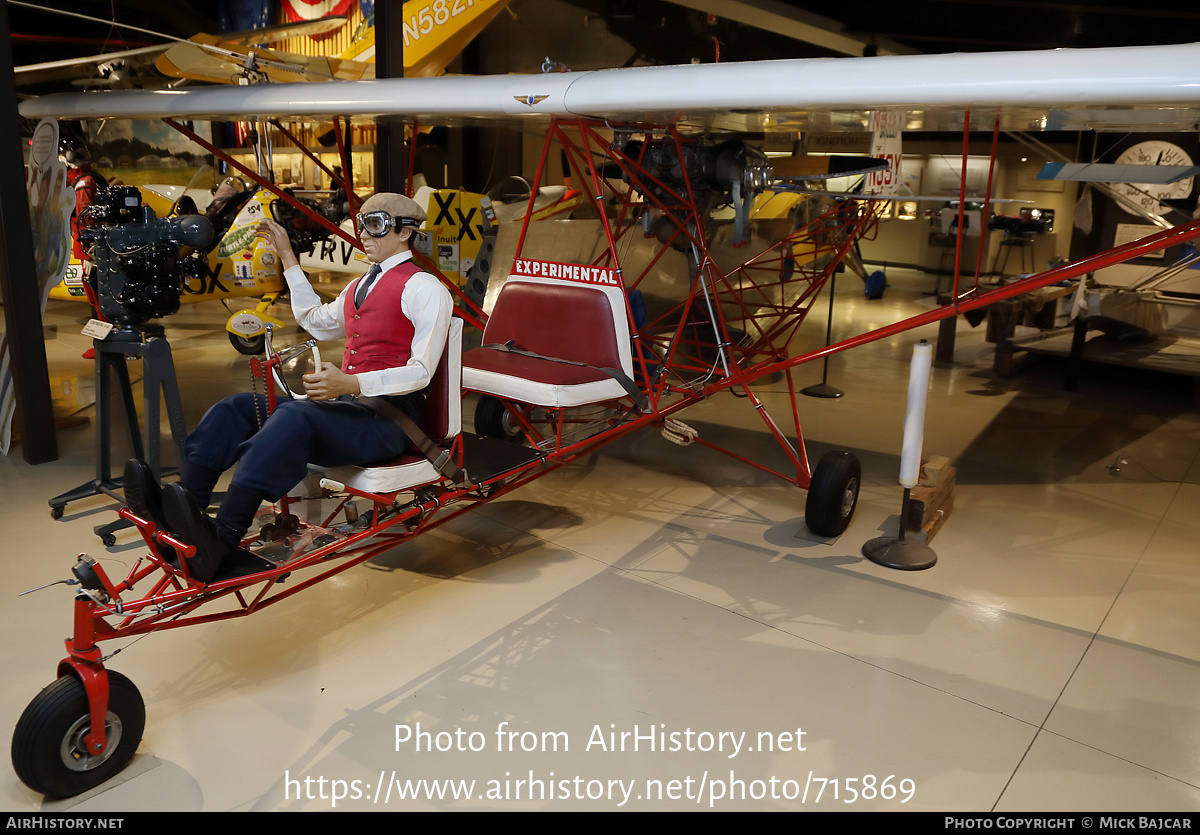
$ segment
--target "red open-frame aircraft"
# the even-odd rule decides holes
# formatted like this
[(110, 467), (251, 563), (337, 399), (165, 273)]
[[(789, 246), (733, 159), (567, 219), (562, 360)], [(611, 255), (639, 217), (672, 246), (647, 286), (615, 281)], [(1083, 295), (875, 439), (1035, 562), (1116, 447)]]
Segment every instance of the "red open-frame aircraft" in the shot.
[[(204, 583), (187, 568), (193, 549), (125, 509), (120, 514), (137, 525), (150, 550), (120, 581), (110, 578), (98, 561), (82, 555), (74, 565), (75, 620), (57, 680), (30, 703), (13, 736), (14, 767), (28, 786), (51, 795), (72, 795), (97, 785), (125, 768), (138, 746), (146, 712), (131, 681), (105, 668), (101, 642), (249, 614), (352, 567), (615, 439), (654, 423), (684, 441), (706, 443), (673, 417), (688, 406), (726, 389), (740, 391), (781, 445), (788, 472), (749, 462), (809, 492), (805, 521), (817, 534), (838, 534), (854, 512), (859, 472), (850, 453), (834, 452), (810, 469), (789, 372), (807, 362), (1200, 236), (1196, 221), (988, 292), (955, 289), (955, 303), (795, 357), (788, 353), (796, 330), (833, 269), (877, 219), (871, 202), (846, 197), (809, 213), (790, 235), (732, 269), (721, 269), (709, 253), (708, 210), (756, 185), (754, 165), (730, 160), (694, 135), (725, 130), (804, 129), (812, 112), (860, 128), (869, 109), (897, 110), (926, 129), (969, 129), (971, 117), (994, 129), (1145, 127), (1148, 108), (1160, 129), (1195, 129), (1198, 45), (1120, 49), (794, 61), (633, 69), (534, 76), (421, 79), (53, 96), (24, 103), (27, 117), (200, 119), (207, 118), (401, 115), (423, 123), (497, 120), (544, 127), (547, 136), (542, 165), (557, 141), (592, 200), (614, 206), (603, 215), (607, 246), (592, 264), (561, 264), (550, 253), (528, 258), (522, 242), (491, 318), (459, 293), (459, 316), (496, 344), (465, 355), (465, 387), (483, 393), (476, 430), (526, 439), (528, 446), (461, 434), (457, 327), (434, 384), (436, 408), (424, 423), (437, 448), (389, 468), (328, 473), (321, 484), (335, 502), (323, 525), (272, 525), (279, 539), (263, 548), (259, 565), (234, 567)], [(641, 316), (629, 298), (670, 246), (689, 255), (689, 292)], [(795, 441), (770, 418), (750, 387), (757, 379), (778, 373), (788, 378)], [(623, 241), (656, 226), (662, 248), (638, 269), (622, 263)], [(348, 499), (370, 502), (371, 512), (338, 522)], [(537, 325), (562, 318), (566, 328), (541, 342)], [(277, 356), (256, 365), (263, 377), (282, 364)], [(157, 545), (175, 549), (176, 559), (163, 559)]]

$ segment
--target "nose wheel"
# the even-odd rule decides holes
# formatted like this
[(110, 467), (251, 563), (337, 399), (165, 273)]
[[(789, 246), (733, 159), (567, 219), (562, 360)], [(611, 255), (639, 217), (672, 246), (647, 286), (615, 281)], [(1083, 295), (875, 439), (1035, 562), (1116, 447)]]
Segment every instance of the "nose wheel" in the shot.
[(65, 675), (41, 691), (26, 708), (17, 723), (12, 740), (12, 762), (16, 774), (31, 789), (52, 797), (68, 797), (87, 791), (114, 776), (129, 764), (141, 740), (145, 722), (144, 700), (131, 681), (119, 673), (108, 671), (109, 697), (105, 723), (107, 745), (103, 751), (90, 750), (85, 740), (92, 726), (87, 694), (81, 681), (74, 675)]
[(256, 336), (245, 336), (238, 334), (228, 332), (229, 341), (234, 348), (241, 354), (251, 356), (260, 355), (264, 353), (265, 349), (265, 334), (259, 334)]

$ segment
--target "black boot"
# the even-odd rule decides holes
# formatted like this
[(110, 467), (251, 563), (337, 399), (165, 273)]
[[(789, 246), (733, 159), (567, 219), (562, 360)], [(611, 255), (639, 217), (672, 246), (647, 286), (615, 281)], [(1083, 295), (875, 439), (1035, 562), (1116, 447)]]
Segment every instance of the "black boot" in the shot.
[(163, 508), (169, 529), (179, 535), (180, 539), (196, 548), (196, 554), (188, 560), (188, 570), (195, 579), (205, 582), (214, 577), (229, 553), (229, 547), (220, 536), (216, 521), (203, 512), (189, 493), (179, 484), (169, 484), (163, 491)]
[(165, 522), (162, 505), (162, 489), (147, 463), (139, 459), (130, 459), (125, 463), (123, 482), (126, 505), (134, 513), (140, 517), (152, 522), (161, 530), (165, 529)]
[[(129, 459), (125, 464), (123, 482), (126, 506), (137, 516), (153, 523), (159, 531), (168, 531), (162, 505), (162, 489), (148, 464), (140, 459)], [(174, 550), (170, 547), (156, 544), (155, 549), (161, 557), (174, 563), (175, 557)]]
[(240, 486), (235, 482), (230, 484), (216, 514), (216, 520), (220, 534), (225, 541), (239, 546), (241, 541), (251, 526), (260, 507), (267, 497), (260, 492)]

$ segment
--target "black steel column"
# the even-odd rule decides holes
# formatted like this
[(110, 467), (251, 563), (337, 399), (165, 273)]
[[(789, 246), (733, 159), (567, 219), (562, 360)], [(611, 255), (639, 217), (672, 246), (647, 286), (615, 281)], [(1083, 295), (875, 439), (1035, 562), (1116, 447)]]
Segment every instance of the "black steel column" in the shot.
[[(377, 120), (377, 135), (374, 159), (376, 191), (404, 192), (407, 173), (408, 156), (404, 141), (405, 121), (394, 117), (382, 117)], [(402, 4), (393, 2), (376, 2), (375, 7), (375, 70), (377, 78), (403, 78), (403, 17)]]
[(7, 3), (0, 6), (0, 148), (7, 147), (9, 151), (0, 154), (0, 291), (3, 295), (6, 332), (17, 405), (14, 427), (19, 427), (23, 457), (31, 464), (57, 460), (58, 454), (43, 332), (39, 289), (34, 267), (35, 258), (25, 183)]

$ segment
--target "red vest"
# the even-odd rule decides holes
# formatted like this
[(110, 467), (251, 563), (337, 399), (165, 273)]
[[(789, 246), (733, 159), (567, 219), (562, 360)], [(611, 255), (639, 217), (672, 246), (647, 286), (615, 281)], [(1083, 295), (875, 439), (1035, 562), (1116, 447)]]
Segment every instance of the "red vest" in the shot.
[(355, 308), (354, 297), (360, 278), (351, 286), (344, 299), (344, 317), (346, 329), (346, 339), (342, 367), (343, 373), (354, 374), (405, 366), (411, 357), (411, 347), (415, 332), (413, 324), (402, 311), (401, 298), (409, 279), (421, 270), (409, 260), (380, 275), (360, 308)]

